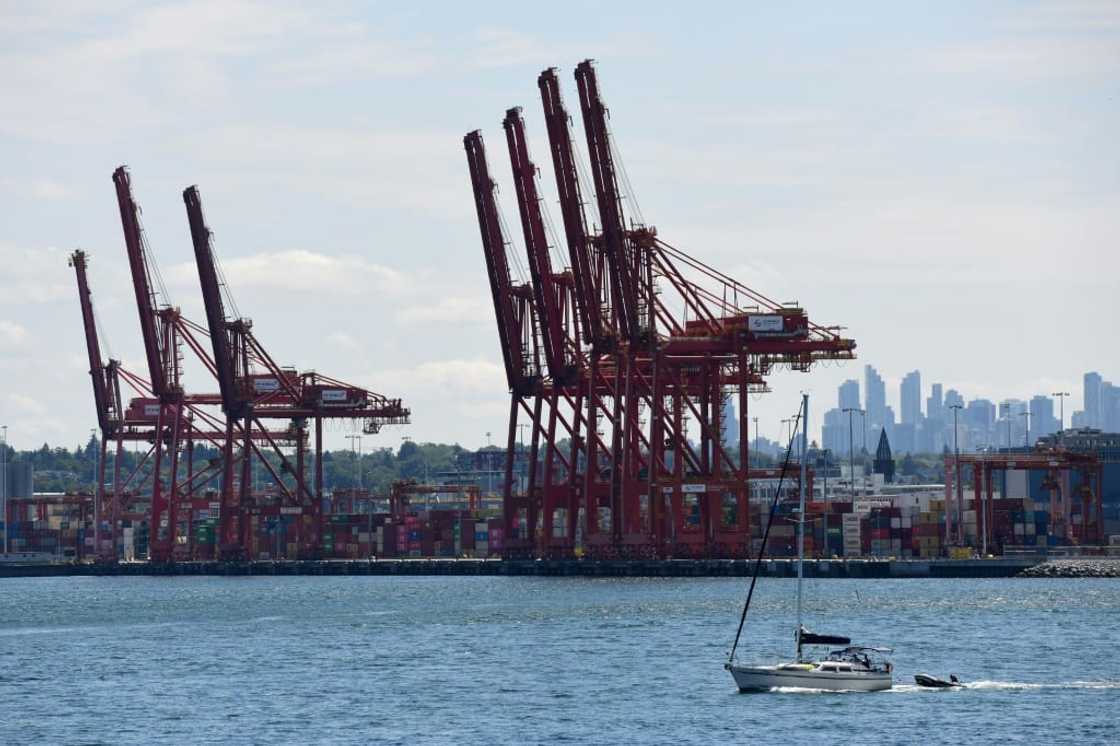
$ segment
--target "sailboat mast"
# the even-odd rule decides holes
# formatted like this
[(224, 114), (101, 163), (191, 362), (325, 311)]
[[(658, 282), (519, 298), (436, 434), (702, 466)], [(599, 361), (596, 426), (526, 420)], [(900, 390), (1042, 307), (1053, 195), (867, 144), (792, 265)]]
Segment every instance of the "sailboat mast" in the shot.
[(801, 426), (800, 473), (799, 490), (798, 532), (797, 536), (798, 550), (797, 577), (797, 617), (796, 640), (797, 645), (796, 656), (797, 661), (801, 661), (802, 602), (802, 592), (804, 545), (804, 529), (806, 506), (807, 463), (808, 401), (808, 394), (803, 394)]

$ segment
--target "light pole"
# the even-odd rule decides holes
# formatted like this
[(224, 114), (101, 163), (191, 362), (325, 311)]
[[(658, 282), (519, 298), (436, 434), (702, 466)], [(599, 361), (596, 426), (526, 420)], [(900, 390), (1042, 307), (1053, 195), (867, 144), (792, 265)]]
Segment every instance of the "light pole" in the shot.
[(8, 426), (4, 425), (0, 427), (3, 436), (0, 442), (0, 519), (3, 523), (3, 554), (8, 555), (8, 525), (7, 502), (7, 459), (6, 455), (7, 447), (7, 434)]
[[(781, 436), (784, 442), (786, 442), (786, 435), (785, 433), (787, 424), (790, 425), (790, 437), (792, 437), (792, 425), (793, 421), (792, 417), (787, 419), (782, 419), (781, 422), (783, 426), (781, 432)], [(784, 449), (779, 448), (779, 452)]]
[[(963, 488), (961, 476), (961, 470), (959, 444), (958, 411), (963, 407), (959, 404), (955, 403), (949, 406), (953, 410), (954, 424), (954, 445), (957, 501), (957, 507), (956, 516), (958, 534), (964, 535), (961, 529), (961, 511), (963, 508)], [(986, 556), (986, 532), (982, 526), (982, 532), (985, 536), (985, 545), (981, 556)], [(979, 495), (976, 495), (976, 503), (979, 507)], [(984, 512), (982, 507), (980, 508), (982, 516)]]
[(759, 420), (758, 416), (754, 416), (752, 419), (755, 426), (754, 450), (756, 451), (760, 448), (759, 427)]
[[(356, 486), (359, 491), (362, 487), (361, 451), (361, 444), (362, 436), (357, 434), (352, 434), (345, 437), (351, 441), (352, 451), (355, 455)], [(354, 450), (354, 445), (355, 439), (357, 442), (357, 451)]]
[[(93, 478), (94, 484), (93, 498), (94, 550), (95, 557), (99, 556), (100, 548), (99, 534), (100, 514), (100, 494), (102, 485), (99, 475), (99, 457), (100, 443), (94, 450)], [(96, 428), (90, 428), (91, 439), (96, 439)]]
[(854, 450), (853, 417), (855, 412), (864, 413), (861, 409), (848, 407), (841, 411), (849, 414), (849, 457), (851, 494), (855, 496)]
[(1060, 423), (1059, 432), (1064, 431), (1064, 399), (1071, 394), (1068, 392), (1055, 392), (1051, 395), (1059, 398), (1060, 406)]

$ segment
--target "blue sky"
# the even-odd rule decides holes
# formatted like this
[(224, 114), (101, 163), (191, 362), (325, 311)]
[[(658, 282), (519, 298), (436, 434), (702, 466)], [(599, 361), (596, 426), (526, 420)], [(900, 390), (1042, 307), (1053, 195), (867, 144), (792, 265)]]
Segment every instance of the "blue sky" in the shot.
[[(94, 422), (73, 280), (65, 257), (75, 246), (89, 250), (95, 302), (114, 354), (139, 371), (143, 362), (110, 172), (127, 162), (151, 243), (173, 302), (202, 320), (181, 190), (198, 183), (233, 295), (277, 360), (343, 377), (409, 401), (414, 423), (367, 440), (365, 447), (398, 445), (400, 436), (477, 446), (504, 427), (507, 402), (461, 140), (466, 130), (483, 128), (510, 219), (517, 215), (501, 150), (501, 116), (511, 105), (523, 105), (547, 200), (555, 200), (535, 82), (543, 67), (559, 66), (570, 106), (576, 101), (570, 71), (583, 58), (595, 57), (614, 131), (643, 213), (666, 240), (779, 300), (800, 300), (815, 321), (846, 326), (859, 345), (859, 362), (774, 377), (773, 392), (751, 403), (771, 438), (807, 387), (819, 411), (834, 405), (836, 385), (872, 362), (888, 380), (888, 401), (897, 401), (897, 381), (912, 368), (971, 397), (1025, 396), (1064, 388), (1080, 403), (1080, 375), (1091, 368), (1120, 379), (1116, 340), (1120, 170), (1120, 6), (1116, 2), (1012, 3), (567, 3), (563, 5), (233, 2), (4, 4), (0, 15), (0, 418), (17, 448), (83, 440)], [(188, 384), (214, 388), (197, 370), (188, 370)]]

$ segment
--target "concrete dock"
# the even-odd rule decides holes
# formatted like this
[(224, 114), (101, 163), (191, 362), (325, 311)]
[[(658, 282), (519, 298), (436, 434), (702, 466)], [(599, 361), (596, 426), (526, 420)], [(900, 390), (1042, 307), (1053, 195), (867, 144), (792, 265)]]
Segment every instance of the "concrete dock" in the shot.
[[(753, 572), (754, 560), (667, 560), (653, 561), (422, 559), (216, 562), (183, 562), (171, 564), (125, 563), (106, 565), (58, 563), (52, 564), (0, 564), (0, 577), (127, 576), (222, 575), (226, 576), (279, 575), (475, 575), (502, 576), (611, 577), (748, 577)], [(805, 560), (804, 575), (811, 578), (1009, 578), (1039, 564), (1039, 560), (1030, 558), (962, 560), (892, 560), (882, 559)], [(769, 577), (796, 577), (796, 559), (763, 560), (760, 574)]]

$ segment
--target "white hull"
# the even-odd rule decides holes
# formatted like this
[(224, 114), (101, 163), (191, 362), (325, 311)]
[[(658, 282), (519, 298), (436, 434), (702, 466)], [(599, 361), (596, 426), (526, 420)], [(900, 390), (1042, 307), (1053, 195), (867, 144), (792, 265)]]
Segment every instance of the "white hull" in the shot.
[(833, 691), (877, 691), (890, 689), (892, 685), (892, 677), (890, 673), (869, 671), (833, 672), (781, 666), (743, 666), (733, 665), (728, 667), (740, 691), (757, 691), (782, 687), (826, 690)]

